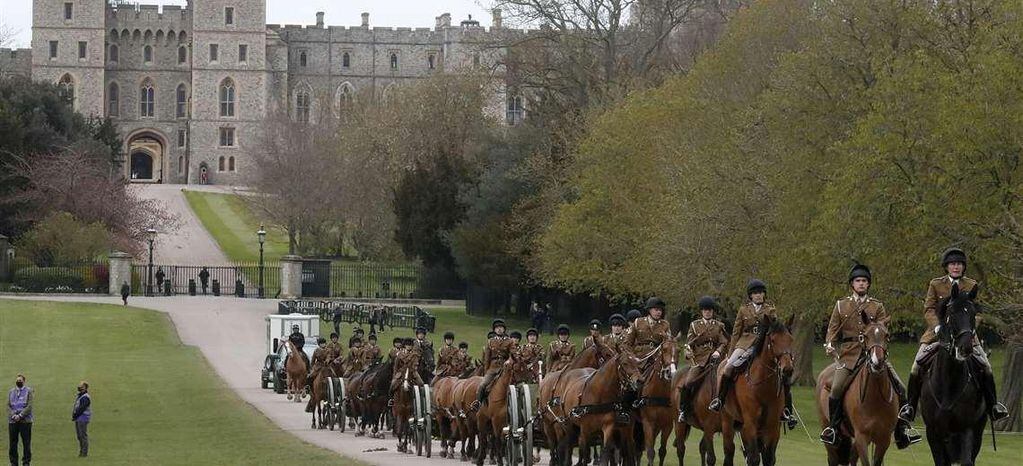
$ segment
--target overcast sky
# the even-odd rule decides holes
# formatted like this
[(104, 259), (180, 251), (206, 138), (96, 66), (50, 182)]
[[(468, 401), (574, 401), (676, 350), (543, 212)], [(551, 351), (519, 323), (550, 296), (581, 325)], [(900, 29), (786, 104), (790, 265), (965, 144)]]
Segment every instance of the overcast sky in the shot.
[[(267, 0), (267, 24), (314, 24), (316, 11), (325, 11), (325, 24), (339, 26), (358, 26), (361, 22), (361, 12), (370, 12), (370, 26), (395, 27), (435, 27), (435, 17), (446, 12), (452, 14), (452, 22), (456, 24), (471, 15), (484, 26), (489, 26), (491, 22), (489, 7), (491, 0)], [(12, 47), (29, 47), (31, 40), (31, 16), (32, 0), (0, 0), (0, 25), (15, 32)], [(137, 2), (145, 4), (185, 5), (185, 0), (151, 0)]]

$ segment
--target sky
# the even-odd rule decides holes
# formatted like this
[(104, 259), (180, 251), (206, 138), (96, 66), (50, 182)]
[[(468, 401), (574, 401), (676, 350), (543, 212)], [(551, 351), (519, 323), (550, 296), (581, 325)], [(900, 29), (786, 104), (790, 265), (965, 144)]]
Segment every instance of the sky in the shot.
[[(456, 24), (471, 15), (483, 26), (489, 27), (491, 22), (490, 8), (491, 0), (267, 0), (267, 24), (315, 24), (315, 12), (325, 11), (325, 25), (344, 26), (357, 26), (361, 24), (361, 12), (370, 12), (370, 26), (393, 27), (435, 27), (435, 17), (446, 12), (452, 14), (452, 23)], [(31, 46), (31, 28), (32, 0), (0, 0), (0, 26), (15, 32), (12, 43), (5, 47), (24, 48)], [(145, 0), (137, 2), (144, 4), (185, 5), (185, 0)]]

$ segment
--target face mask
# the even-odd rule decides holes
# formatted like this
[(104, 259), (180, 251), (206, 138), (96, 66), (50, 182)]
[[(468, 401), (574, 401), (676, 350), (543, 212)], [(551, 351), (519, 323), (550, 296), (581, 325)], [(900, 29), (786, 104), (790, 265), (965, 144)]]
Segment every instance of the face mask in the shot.
[(24, 386), (24, 382), (22, 381), (17, 381), (16, 384), (17, 387), (20, 388)]

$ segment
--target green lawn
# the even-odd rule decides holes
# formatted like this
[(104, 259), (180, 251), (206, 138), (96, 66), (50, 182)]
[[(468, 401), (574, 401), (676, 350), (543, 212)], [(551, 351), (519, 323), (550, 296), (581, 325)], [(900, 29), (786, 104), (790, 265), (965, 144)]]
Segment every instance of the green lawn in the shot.
[(191, 191), (185, 190), (184, 194), (194, 212), (230, 260), (238, 262), (258, 262), (259, 248), (257, 233), (262, 222), (268, 234), (264, 248), (265, 261), (275, 261), (288, 253), (288, 241), (286, 232), (257, 217), (239, 195)]
[(0, 372), (5, 383), (12, 384), (16, 373), (24, 373), (35, 392), (35, 424), (33, 430), (34, 465), (85, 464), (79, 459), (70, 412), (78, 380), (90, 381), (94, 407), (90, 429), (91, 447), (89, 463), (108, 465), (227, 465), (284, 464), (300, 458), (303, 464), (359, 464), (306, 443), (274, 426), (267, 418), (235, 396), (234, 392), (218, 378), (197, 349), (181, 345), (165, 313), (107, 305), (14, 301), (0, 299)]

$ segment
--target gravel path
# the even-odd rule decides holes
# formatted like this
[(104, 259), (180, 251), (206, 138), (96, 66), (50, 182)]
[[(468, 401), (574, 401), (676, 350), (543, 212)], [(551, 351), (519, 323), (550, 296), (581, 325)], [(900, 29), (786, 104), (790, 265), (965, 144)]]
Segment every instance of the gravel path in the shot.
[[(198, 347), (220, 377), (244, 400), (256, 408), (282, 429), (310, 443), (367, 463), (386, 466), (406, 466), (411, 462), (418, 464), (462, 464), (458, 460), (446, 459), (436, 456), (440, 449), (439, 442), (434, 440), (434, 457), (430, 460), (412, 455), (396, 453), (396, 440), (355, 437), (350, 430), (343, 434), (336, 431), (310, 429), (311, 416), (303, 411), (305, 405), (287, 401), (285, 397), (259, 387), (260, 372), (266, 353), (265, 343), (266, 333), (265, 316), (276, 312), (277, 301), (222, 297), (178, 297), (148, 298), (136, 297), (129, 300), (129, 305), (168, 313), (183, 343)], [(59, 296), (0, 296), (0, 303), (4, 299), (20, 299), (121, 304), (118, 297)], [(386, 451), (365, 451), (381, 448)]]
[[(154, 263), (177, 265), (230, 265), (230, 262), (189, 206), (182, 191), (185, 185), (158, 184), (143, 185), (134, 185), (141, 197), (163, 201), (170, 212), (178, 216), (181, 221), (180, 229), (173, 234), (159, 234), (154, 248)], [(187, 185), (188, 190), (230, 193), (230, 188), (209, 186)], [(140, 263), (149, 258), (139, 258)]]

